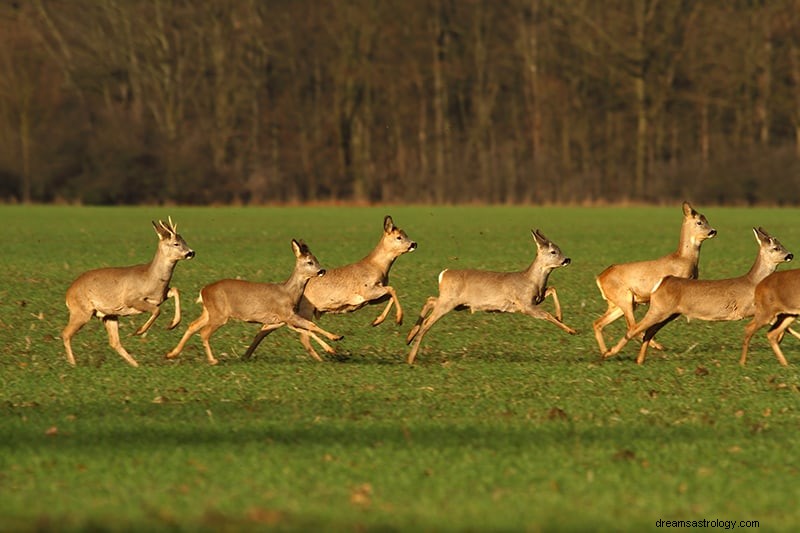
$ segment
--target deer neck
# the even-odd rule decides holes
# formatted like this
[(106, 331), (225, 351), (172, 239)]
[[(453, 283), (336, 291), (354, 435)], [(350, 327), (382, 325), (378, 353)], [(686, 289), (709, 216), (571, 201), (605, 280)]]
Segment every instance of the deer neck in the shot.
[(362, 260), (362, 262), (367, 262), (376, 266), (385, 277), (387, 275), (397, 257), (386, 251), (380, 243), (373, 251)]
[(289, 279), (284, 284), (284, 288), (289, 295), (295, 308), (299, 304), (307, 284), (310, 278), (299, 274), (297, 272), (293, 272)]
[(171, 260), (162, 253), (160, 247), (148, 267), (148, 277), (152, 280), (168, 285), (171, 280), (177, 261)]
[(538, 291), (542, 291), (546, 286), (548, 278), (552, 270), (551, 268), (546, 268), (535, 260), (525, 272), (525, 276), (527, 277), (531, 284), (535, 286)]
[(776, 270), (777, 264), (770, 263), (764, 260), (760, 252), (746, 276), (749, 281), (754, 285), (756, 285), (770, 274)]
[(702, 242), (691, 237), (685, 236), (682, 235), (675, 255), (691, 260), (695, 265), (699, 259), (699, 255)]

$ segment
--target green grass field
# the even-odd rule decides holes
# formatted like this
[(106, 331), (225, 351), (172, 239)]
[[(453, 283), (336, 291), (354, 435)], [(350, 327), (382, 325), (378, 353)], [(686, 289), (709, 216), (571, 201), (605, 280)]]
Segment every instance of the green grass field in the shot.
[[(611, 263), (658, 257), (676, 248), (681, 218), (680, 206), (660, 208), (406, 207), (366, 208), (122, 208), (0, 207), (1, 268), (0, 296), (0, 531), (395, 530), (455, 531), (654, 530), (658, 520), (713, 520), (756, 521), (758, 530), (790, 530), (800, 521), (797, 444), (800, 433), (800, 343), (789, 337), (783, 344), (791, 366), (780, 368), (761, 331), (754, 338), (748, 366), (737, 365), (744, 323), (672, 322), (659, 333), (665, 352), (650, 351), (645, 366), (635, 366), (636, 343), (631, 343), (618, 358), (600, 363), (590, 323), (605, 310), (593, 277)], [(362, 258), (378, 242), (385, 213), (419, 243), (418, 250), (397, 260), (390, 275), (406, 314), (404, 325), (368, 326), (383, 306), (319, 319), (322, 326), (346, 337), (334, 344), (340, 354), (320, 364), (307, 357), (294, 333), (283, 328), (265, 339), (249, 363), (239, 360), (258, 326), (229, 322), (211, 340), (221, 365), (209, 368), (196, 336), (176, 362), (163, 359), (200, 311), (194, 300), (201, 286), (227, 276), (262, 281), (284, 281), (293, 266), (290, 238), (304, 238), (324, 267), (336, 266)], [(182, 291), (184, 321), (173, 331), (166, 330), (174, 308), (170, 300), (146, 337), (131, 336), (146, 316), (121, 319), (121, 339), (142, 367), (133, 369), (108, 347), (102, 324), (94, 319), (72, 340), (78, 367), (68, 366), (59, 334), (68, 319), (63, 294), (74, 277), (91, 268), (149, 262), (158, 242), (149, 220), (171, 216), (198, 257), (178, 264), (172, 284)], [(451, 313), (429, 331), (414, 367), (405, 364), (405, 337), (426, 297), (436, 293), (436, 277), (443, 267), (521, 270), (534, 258), (531, 228), (539, 228), (574, 261), (549, 277), (561, 300), (565, 321), (580, 332), (570, 337), (548, 323), (516, 315)], [(800, 252), (799, 210), (697, 208), (720, 233), (702, 246), (701, 278), (732, 277), (748, 270), (758, 250), (750, 227), (762, 225), (796, 255)], [(623, 334), (622, 320), (607, 329), (609, 340)]]

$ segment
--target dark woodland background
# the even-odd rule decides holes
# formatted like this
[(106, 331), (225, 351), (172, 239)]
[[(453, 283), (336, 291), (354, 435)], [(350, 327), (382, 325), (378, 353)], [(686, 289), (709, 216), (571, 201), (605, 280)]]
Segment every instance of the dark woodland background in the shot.
[(800, 0), (749, 1), (737, 0), (219, 0), (0, 0), (0, 202), (247, 204), (287, 202), (586, 203), (623, 202), (667, 202), (687, 198), (707, 204), (800, 204)]

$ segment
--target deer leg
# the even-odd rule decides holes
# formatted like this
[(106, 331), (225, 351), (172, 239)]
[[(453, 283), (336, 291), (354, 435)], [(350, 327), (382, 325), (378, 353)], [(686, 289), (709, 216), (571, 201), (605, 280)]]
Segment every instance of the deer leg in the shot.
[(92, 310), (78, 309), (70, 309), (70, 315), (68, 323), (62, 332), (61, 336), (65, 347), (67, 359), (70, 365), (76, 366), (76, 362), (74, 356), (71, 346), (71, 339), (91, 318), (93, 314)]
[(214, 356), (210, 344), (210, 338), (212, 334), (224, 324), (224, 322), (209, 322), (204, 325), (200, 331), (200, 336), (204, 347), (208, 362), (210, 365), (214, 365), (218, 364), (218, 360)]
[[(453, 305), (441, 305), (441, 299), (435, 299), (432, 305), (433, 308), (429, 315), (424, 319), (419, 329), (415, 334), (413, 338), (413, 344), (407, 358), (407, 362), (410, 366), (414, 362), (424, 336), (436, 322), (456, 307)], [(430, 298), (423, 309), (427, 308), (432, 298)]]
[(648, 346), (651, 346), (651, 340), (659, 330), (665, 326), (668, 323), (672, 321), (680, 315), (679, 313), (674, 313), (664, 320), (648, 327), (644, 334), (642, 344), (640, 348), (639, 355), (637, 356), (636, 363), (640, 365), (644, 363)]
[(593, 322), (593, 328), (596, 339), (602, 355), (605, 355), (608, 351), (602, 332), (603, 328), (623, 316), (623, 312), (621, 308), (612, 302), (608, 300), (608, 308), (604, 314)]
[(242, 357), (243, 360), (249, 360), (252, 354), (264, 338), (272, 332), (277, 329), (283, 326), (285, 324), (282, 322), (274, 324), (264, 324), (260, 330), (256, 335), (248, 348)]
[[(314, 307), (309, 300), (302, 296), (298, 307), (297, 314), (306, 319), (310, 320), (321, 315)], [(294, 330), (299, 332), (301, 344), (308, 354), (317, 361), (323, 361), (312, 345), (309, 332), (302, 330)], [(331, 351), (327, 353), (335, 353), (335, 351), (328, 345), (317, 338), (317, 341), (325, 349), (326, 345)]]
[(149, 329), (160, 313), (160, 307), (154, 304), (141, 300), (143, 301), (136, 302), (131, 306), (141, 312), (148, 312), (152, 314), (148, 319), (133, 335), (142, 335)]
[(783, 366), (788, 366), (788, 363), (779, 345), (785, 331), (795, 320), (797, 316), (791, 315), (782, 315), (778, 322), (768, 331), (767, 338), (779, 362)]
[(181, 310), (180, 297), (179, 292), (177, 288), (171, 287), (167, 293), (167, 298), (174, 297), (175, 305), (175, 313), (172, 321), (166, 329), (172, 330), (180, 323), (181, 319)]
[(651, 327), (668, 318), (669, 314), (658, 313), (652, 306), (643, 319), (637, 324), (634, 322), (616, 345), (602, 356), (608, 358), (613, 356), (620, 352), (625, 345), (633, 338), (641, 335)]
[(393, 303), (395, 306), (396, 312), (396, 316), (395, 320), (398, 325), (401, 325), (403, 320), (403, 311), (396, 293), (393, 287), (389, 286), (384, 286), (382, 289), (382, 294), (376, 295), (375, 298), (371, 298), (371, 300), (381, 298), (387, 295), (389, 296), (389, 301), (381, 314), (372, 322), (372, 326), (376, 326), (382, 323), (386, 318)]
[(210, 318), (208, 309), (204, 306), (199, 317), (189, 325), (186, 331), (174, 349), (167, 353), (165, 357), (170, 359), (176, 357), (180, 354), (189, 338), (195, 333), (205, 326), (209, 322)]
[(554, 303), (554, 314), (555, 318), (559, 321), (563, 320), (561, 307), (560, 304), (555, 287), (547, 287), (544, 293), (543, 299), (551, 295)]
[(326, 331), (318, 326), (313, 322), (295, 313), (291, 316), (289, 318), (286, 322), (289, 326), (300, 329), (307, 330), (310, 334), (315, 333), (323, 335), (331, 340), (340, 340), (344, 338), (342, 335), (340, 335)]
[(790, 326), (786, 331), (796, 338), (800, 339), (800, 333), (799, 333), (792, 328)]
[(134, 360), (121, 344), (119, 336), (118, 325), (118, 321), (116, 318), (104, 317), (103, 322), (108, 334), (109, 340), (109, 345), (127, 362), (134, 367), (139, 367), (138, 363)]
[(379, 316), (375, 318), (371, 324), (372, 326), (376, 326), (382, 323), (386, 318), (393, 304), (395, 304), (397, 309), (396, 321), (398, 324), (402, 324), (402, 311), (396, 298), (396, 296), (390, 296), (387, 304)]
[(745, 334), (742, 347), (742, 352), (739, 363), (742, 367), (746, 365), (747, 354), (752, 337), (758, 330), (769, 322), (759, 315), (755, 315), (752, 321), (745, 326)]
[(419, 316), (415, 324), (410, 331), (407, 336), (406, 340), (406, 344), (410, 344), (413, 340), (419, 331), (422, 323), (425, 318), (431, 311), (435, 306), (439, 298), (432, 296), (427, 299), (427, 300), (420, 312)]
[(336, 353), (334, 349), (324, 341), (315, 333), (311, 331), (291, 325), (286, 325), (292, 330), (298, 332), (301, 336), (301, 341), (309, 354), (317, 361), (322, 362), (323, 360), (313, 348), (309, 339), (313, 338), (327, 353), (332, 354)]
[(537, 307), (532, 307), (521, 310), (524, 314), (533, 318), (545, 320), (555, 325), (564, 331), (572, 335), (577, 334), (577, 331), (565, 324), (548, 312)]

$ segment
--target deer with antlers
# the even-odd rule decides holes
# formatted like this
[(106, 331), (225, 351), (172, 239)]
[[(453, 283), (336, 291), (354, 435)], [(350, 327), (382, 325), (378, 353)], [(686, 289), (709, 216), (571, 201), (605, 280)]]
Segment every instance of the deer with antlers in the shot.
[(174, 329), (181, 320), (179, 290), (169, 285), (178, 261), (194, 257), (195, 253), (177, 232), (177, 227), (169, 217), (168, 222), (152, 222), (159, 239), (156, 255), (150, 263), (132, 266), (102, 268), (85, 272), (72, 283), (66, 293), (66, 302), (70, 315), (68, 323), (61, 334), (69, 363), (76, 364), (70, 340), (94, 315), (101, 318), (108, 334), (110, 346), (131, 366), (138, 367), (137, 363), (121, 344), (118, 329), (118, 317), (150, 312), (150, 317), (134, 334), (141, 335), (145, 333), (160, 314), (160, 305), (168, 298), (173, 297), (175, 301), (175, 315), (168, 328)]

